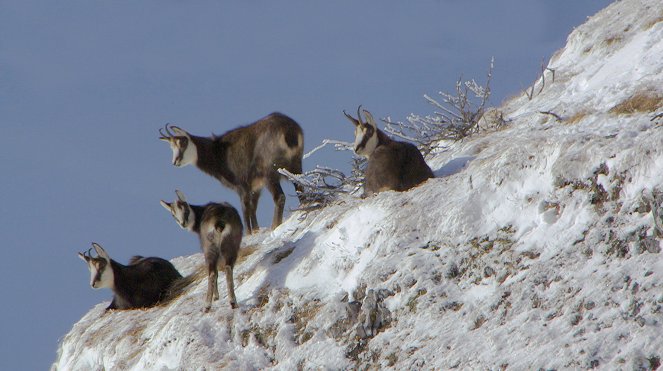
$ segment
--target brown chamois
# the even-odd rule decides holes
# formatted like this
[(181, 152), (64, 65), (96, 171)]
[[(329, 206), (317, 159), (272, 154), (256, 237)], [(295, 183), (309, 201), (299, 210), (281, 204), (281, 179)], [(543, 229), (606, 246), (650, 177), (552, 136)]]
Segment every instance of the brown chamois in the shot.
[[(205, 137), (195, 136), (175, 126), (165, 125), (166, 134), (160, 130), (160, 139), (169, 142), (173, 155), (173, 165), (179, 167), (192, 164), (238, 193), (242, 206), (243, 220), (249, 234), (258, 230), (256, 211), (261, 189), (266, 186), (272, 195), (275, 207), (271, 229), (281, 225), (286, 197), (280, 184), (281, 176), (277, 169), (282, 168), (299, 175), (302, 171), (303, 143), (303, 130), (292, 118), (280, 113), (273, 113), (251, 124), (231, 130), (220, 136)], [(300, 191), (300, 187), (295, 184), (295, 190)]]
[(378, 129), (377, 125), (370, 112), (363, 110), (367, 121), (362, 123), (361, 112), (361, 106), (358, 107), (356, 119), (343, 111), (344, 115), (355, 125), (355, 136), (354, 149), (355, 153), (368, 159), (367, 166), (365, 172), (364, 195), (369, 196), (387, 190), (406, 191), (422, 183), (428, 179), (435, 177), (432, 171), (426, 163), (421, 153), (416, 146), (410, 143), (393, 140), (382, 131)]
[(191, 205), (187, 202), (184, 195), (176, 189), (177, 200), (170, 203), (160, 200), (161, 205), (169, 211), (181, 228), (198, 234), (207, 268), (208, 278), (208, 288), (204, 310), (209, 312), (213, 300), (219, 300), (218, 285), (217, 281), (219, 267), (225, 271), (229, 302), (232, 308), (237, 308), (237, 302), (234, 290), (233, 269), (237, 259), (242, 238), (243, 228), (240, 216), (236, 209), (227, 203), (209, 203), (203, 206)]
[(183, 277), (170, 262), (162, 258), (134, 256), (126, 266), (112, 260), (104, 249), (98, 243), (91, 243), (97, 254), (97, 258), (90, 255), (91, 247), (87, 252), (78, 254), (87, 264), (91, 275), (90, 284), (94, 289), (109, 288), (114, 292), (113, 300), (106, 310), (115, 309), (131, 309), (152, 307), (167, 300), (174, 294), (171, 290), (178, 281), (190, 279)]

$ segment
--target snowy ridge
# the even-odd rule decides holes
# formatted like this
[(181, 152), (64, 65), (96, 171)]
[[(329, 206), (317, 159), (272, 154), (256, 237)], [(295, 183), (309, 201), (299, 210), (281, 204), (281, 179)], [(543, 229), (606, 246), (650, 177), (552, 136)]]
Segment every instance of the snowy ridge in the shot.
[[(569, 36), (567, 45), (552, 58), (544, 88), (538, 80), (531, 100), (524, 93), (498, 108), (509, 122), (504, 130), (481, 133), (428, 160), (435, 173), (444, 175), (406, 193), (386, 192), (365, 200), (351, 198), (307, 215), (295, 211), (279, 228), (243, 239), (244, 255), (234, 270), (239, 310), (230, 310), (224, 290), (210, 313), (201, 313), (207, 280), (201, 279), (178, 299), (165, 306), (144, 310), (103, 313), (107, 303), (99, 303), (63, 338), (53, 370), (125, 369), (329, 369), (373, 367), (403, 369), (574, 369), (656, 369), (663, 359), (663, 261), (653, 213), (660, 206), (653, 191), (663, 187), (663, 126), (649, 119), (663, 108), (663, 13), (658, 0), (620, 0), (591, 18)], [(653, 109), (624, 112), (616, 108), (642, 94), (654, 99)], [(201, 253), (172, 260), (183, 275), (193, 273), (203, 260)]]

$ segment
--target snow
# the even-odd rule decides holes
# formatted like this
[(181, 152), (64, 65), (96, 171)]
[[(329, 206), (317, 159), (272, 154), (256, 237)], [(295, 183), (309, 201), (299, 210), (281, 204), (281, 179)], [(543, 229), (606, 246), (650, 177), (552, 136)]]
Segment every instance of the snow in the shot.
[[(480, 133), (427, 160), (438, 177), (406, 193), (386, 192), (364, 200), (348, 196), (321, 211), (294, 212), (279, 228), (244, 238), (244, 255), (234, 269), (239, 310), (230, 310), (224, 290), (209, 314), (202, 312), (206, 283), (203, 278), (170, 304), (145, 310), (103, 312), (107, 302), (93, 307), (63, 339), (52, 370), (125, 369), (327, 369), (376, 367), (402, 369), (567, 369), (588, 368), (621, 369), (656, 368), (663, 356), (663, 337), (659, 336), (663, 315), (663, 263), (648, 196), (663, 183), (663, 127), (650, 120), (656, 112), (613, 113), (609, 110), (638, 92), (663, 93), (663, 20), (658, 0), (619, 0), (570, 33), (567, 44), (548, 64), (555, 72), (554, 83), (548, 70), (543, 90), (537, 81), (532, 99), (523, 94), (498, 107), (509, 123), (504, 129)], [(173, 259), (173, 263), (184, 275), (194, 273), (204, 260), (200, 254)], [(561, 122), (541, 111), (553, 112), (565, 119)], [(577, 121), (568, 119), (583, 112)]]

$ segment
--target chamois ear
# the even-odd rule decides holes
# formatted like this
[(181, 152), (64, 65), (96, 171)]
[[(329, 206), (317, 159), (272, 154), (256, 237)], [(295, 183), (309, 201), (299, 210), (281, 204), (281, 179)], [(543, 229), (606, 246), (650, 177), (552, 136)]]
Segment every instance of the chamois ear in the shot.
[(186, 202), (186, 199), (184, 195), (181, 191), (177, 190), (175, 192), (179, 200), (183, 202)]
[(375, 129), (377, 129), (377, 125), (372, 115), (369, 111), (365, 110), (363, 111), (365, 116), (367, 124), (371, 126)]
[(189, 133), (184, 130), (176, 126), (172, 125), (171, 124), (170, 128), (174, 134), (175, 133), (178, 136), (184, 136), (189, 137)]
[(105, 250), (98, 244), (94, 242), (93, 241), (92, 245), (99, 256), (109, 261), (111, 260), (109, 256)]
[(160, 204), (167, 210), (170, 212), (172, 212), (172, 208), (171, 204), (168, 203), (162, 200), (160, 200)]
[(89, 260), (89, 257), (85, 256), (83, 253), (79, 252), (78, 254), (79, 258), (86, 262), (87, 264)]

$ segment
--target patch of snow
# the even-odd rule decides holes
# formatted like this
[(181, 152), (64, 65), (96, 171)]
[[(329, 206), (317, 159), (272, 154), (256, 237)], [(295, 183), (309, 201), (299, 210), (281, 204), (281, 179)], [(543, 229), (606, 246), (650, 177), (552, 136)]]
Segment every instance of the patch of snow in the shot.
[[(224, 289), (208, 314), (202, 311), (207, 279), (202, 277), (181, 296), (167, 305), (143, 310), (105, 312), (106, 302), (93, 307), (63, 339), (52, 370), (127, 369), (343, 369), (348, 368), (457, 369), (652, 369), (661, 363), (663, 344), (660, 330), (663, 319), (663, 263), (660, 240), (655, 231), (650, 195), (663, 184), (663, 127), (651, 121), (652, 111), (618, 116), (609, 110), (642, 90), (663, 95), (663, 16), (658, 0), (620, 0), (592, 17), (569, 36), (567, 46), (555, 55), (548, 66), (556, 70), (554, 83), (549, 75), (542, 91), (538, 81), (531, 100), (522, 94), (500, 107), (509, 123), (502, 130), (477, 134), (428, 159), (438, 176), (405, 193), (387, 192), (365, 199), (347, 197), (321, 211), (294, 212), (279, 228), (243, 238), (244, 253), (234, 270), (239, 309), (230, 309)], [(173, 264), (185, 275), (195, 273), (204, 261), (200, 253), (174, 259)], [(562, 122), (540, 111), (556, 112)]]

